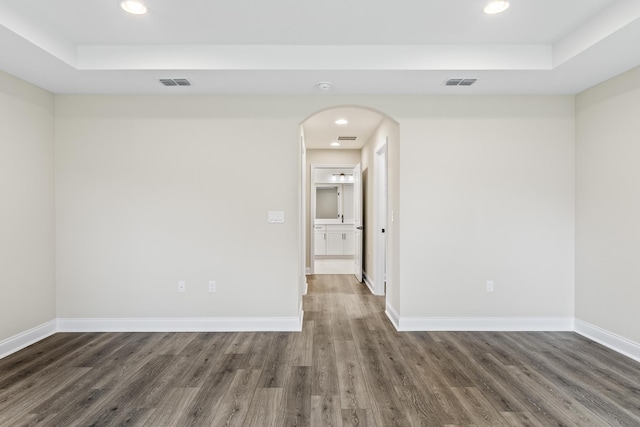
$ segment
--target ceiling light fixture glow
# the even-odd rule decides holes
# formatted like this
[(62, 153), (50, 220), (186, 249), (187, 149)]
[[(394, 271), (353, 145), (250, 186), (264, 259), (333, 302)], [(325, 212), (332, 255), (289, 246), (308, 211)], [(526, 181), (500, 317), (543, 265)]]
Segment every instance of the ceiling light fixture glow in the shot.
[(142, 15), (147, 13), (147, 9), (145, 5), (139, 1), (135, 0), (125, 0), (127, 1), (122, 1), (120, 5), (121, 5), (122, 9), (131, 14)]
[(339, 147), (341, 144), (339, 142), (335, 141), (330, 144), (333, 147)]
[(495, 0), (487, 4), (484, 9), (484, 13), (489, 15), (498, 14), (503, 12), (507, 10), (510, 6), (509, 1), (503, 0)]
[(344, 119), (339, 119), (335, 121), (335, 124), (340, 125), (344, 125), (348, 124), (348, 120)]

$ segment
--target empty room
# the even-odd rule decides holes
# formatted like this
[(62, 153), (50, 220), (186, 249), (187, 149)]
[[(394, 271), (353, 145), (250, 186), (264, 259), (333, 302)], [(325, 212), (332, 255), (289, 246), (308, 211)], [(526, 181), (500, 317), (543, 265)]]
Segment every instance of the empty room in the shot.
[(640, 426), (640, 166), (640, 0), (460, 0), (311, 2), (112, 0), (5, 0), (0, 3), (0, 426), (463, 426)]

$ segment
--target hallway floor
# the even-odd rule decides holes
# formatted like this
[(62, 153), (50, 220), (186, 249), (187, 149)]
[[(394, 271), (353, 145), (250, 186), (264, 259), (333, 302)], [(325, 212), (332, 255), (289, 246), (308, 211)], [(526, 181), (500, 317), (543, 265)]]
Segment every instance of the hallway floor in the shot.
[(314, 275), (337, 274), (353, 274), (354, 268), (354, 262), (353, 258), (347, 259), (328, 259), (316, 259), (314, 262)]
[(156, 426), (427, 426), (464, 425), (491, 426), (636, 426), (640, 425), (640, 364), (573, 333), (396, 332), (384, 314), (384, 297), (371, 296), (366, 287), (347, 275), (309, 276), (309, 293), (304, 299), (304, 331), (297, 333), (59, 333), (0, 361), (0, 426), (98, 426), (115, 425)]

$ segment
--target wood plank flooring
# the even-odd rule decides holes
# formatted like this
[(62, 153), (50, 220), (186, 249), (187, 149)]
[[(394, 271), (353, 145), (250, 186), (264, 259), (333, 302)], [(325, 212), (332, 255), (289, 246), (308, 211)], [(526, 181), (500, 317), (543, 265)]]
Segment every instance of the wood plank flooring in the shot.
[(396, 332), (383, 314), (384, 298), (373, 296), (351, 276), (326, 275), (309, 277), (309, 293), (304, 300), (305, 317), (302, 333), (59, 333), (0, 361), (0, 426), (354, 426), (636, 426), (640, 426), (640, 364), (573, 333)]

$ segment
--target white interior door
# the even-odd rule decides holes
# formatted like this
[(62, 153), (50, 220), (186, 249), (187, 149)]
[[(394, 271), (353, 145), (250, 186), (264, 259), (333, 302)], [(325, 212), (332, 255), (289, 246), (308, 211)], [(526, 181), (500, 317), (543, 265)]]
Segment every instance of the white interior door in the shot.
[(358, 281), (362, 282), (363, 269), (362, 265), (363, 255), (363, 203), (361, 171), (361, 165), (359, 164), (354, 167), (353, 171), (354, 183), (353, 187), (354, 195), (354, 254), (354, 274)]

